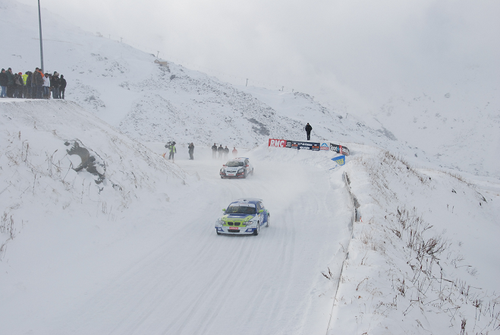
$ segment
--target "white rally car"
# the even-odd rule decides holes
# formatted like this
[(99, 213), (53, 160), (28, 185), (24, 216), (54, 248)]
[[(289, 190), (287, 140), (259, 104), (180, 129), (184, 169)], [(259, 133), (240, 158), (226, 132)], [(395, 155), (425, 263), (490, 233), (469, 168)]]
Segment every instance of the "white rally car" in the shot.
[(246, 198), (244, 199), (239, 199), (233, 202), (224, 210), (224, 215), (216, 221), (215, 228), (218, 235), (224, 234), (259, 235), (262, 226), (269, 227), (270, 214), (265, 207), (261, 199), (251, 198)]
[(244, 157), (239, 157), (229, 161), (225, 164), (223, 166), (220, 170), (220, 176), (222, 179), (227, 178), (246, 178), (249, 174), (253, 175), (254, 169), (250, 162), (248, 158)]

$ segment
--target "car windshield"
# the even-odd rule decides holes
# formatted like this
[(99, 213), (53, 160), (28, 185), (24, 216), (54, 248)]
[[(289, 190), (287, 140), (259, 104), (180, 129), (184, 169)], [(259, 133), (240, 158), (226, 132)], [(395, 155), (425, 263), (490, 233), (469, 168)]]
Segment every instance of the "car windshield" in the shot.
[(236, 205), (232, 205), (231, 207), (230, 205), (226, 211), (226, 213), (231, 214), (254, 214), (256, 213), (256, 209), (255, 207), (243, 206)]
[(230, 161), (225, 164), (229, 167), (233, 167), (244, 166), (244, 162), (240, 161)]

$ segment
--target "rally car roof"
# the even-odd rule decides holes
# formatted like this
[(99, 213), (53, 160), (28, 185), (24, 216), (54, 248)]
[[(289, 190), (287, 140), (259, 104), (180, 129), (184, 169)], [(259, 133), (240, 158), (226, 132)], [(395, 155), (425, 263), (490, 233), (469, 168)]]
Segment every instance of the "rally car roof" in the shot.
[(263, 200), (259, 198), (241, 198), (234, 201), (230, 204), (242, 204), (249, 203), (254, 204)]

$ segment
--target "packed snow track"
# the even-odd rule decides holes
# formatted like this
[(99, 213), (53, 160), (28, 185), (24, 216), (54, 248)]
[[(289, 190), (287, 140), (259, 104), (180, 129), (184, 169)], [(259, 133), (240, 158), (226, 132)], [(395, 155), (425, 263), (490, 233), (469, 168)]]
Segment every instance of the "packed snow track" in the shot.
[[(339, 172), (332, 172), (315, 163), (323, 153), (299, 153), (289, 149), (274, 150), (263, 147), (247, 152), (255, 167), (254, 175), (242, 180), (222, 180), (218, 173), (223, 161), (208, 159), (176, 159), (176, 163), (195, 181), (186, 186), (178, 186), (185, 191), (165, 190), (171, 195), (168, 200), (150, 195), (141, 208), (131, 209), (119, 224), (133, 228), (118, 234), (103, 227), (97, 234), (110, 234), (97, 243), (90, 240), (84, 251), (80, 250), (74, 260), (61, 264), (44, 260), (51, 268), (44, 267), (42, 280), (22, 284), (30, 287), (23, 299), (31, 301), (32, 317), (24, 319), (22, 301), (11, 310), (12, 320), (6, 327), (14, 333), (59, 334), (215, 334), (326, 334), (333, 306), (337, 276), (344, 256), (343, 251), (350, 236), (348, 228), (352, 213), (346, 188)], [(262, 227), (259, 236), (217, 235), (213, 225), (230, 201), (244, 197), (261, 197), (272, 216), (270, 227)], [(324, 277), (330, 270), (333, 275), (332, 281)], [(51, 311), (44, 311), (44, 305), (52, 305)], [(39, 241), (41, 251), (45, 244)]]

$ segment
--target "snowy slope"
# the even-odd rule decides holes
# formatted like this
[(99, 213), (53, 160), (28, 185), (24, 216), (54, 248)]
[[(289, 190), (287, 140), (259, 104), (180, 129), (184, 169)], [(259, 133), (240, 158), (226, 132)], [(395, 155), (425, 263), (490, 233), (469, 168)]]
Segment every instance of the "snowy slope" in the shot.
[[(376, 121), (359, 119), (324, 107), (307, 94), (275, 92), (252, 87), (235, 87), (170, 62), (160, 67), (152, 56), (115, 41), (86, 33), (43, 11), (47, 70), (61, 72), (68, 80), (67, 101), (1, 100), (0, 105), (0, 202), (3, 208), (0, 224), (0, 323), (7, 334), (141, 334), (145, 333), (202, 334), (499, 334), (498, 285), (500, 252), (494, 239), (499, 233), (500, 191), (494, 141), (498, 136), (496, 111), (485, 107), (473, 122), (464, 111), (454, 120), (431, 113), (433, 102), (410, 102), (404, 99), (382, 107)], [(232, 199), (249, 196), (262, 197), (272, 214), (271, 226), (256, 237), (240, 238), (215, 235), (213, 222)], [(14, 69), (33, 69), (38, 63), (37, 20), (28, 20), (16, 34), (3, 34), (2, 60)], [(353, 151), (345, 166), (338, 167), (330, 161), (334, 153), (266, 148), (268, 137), (302, 139), (305, 121), (313, 125), (313, 139), (340, 141)], [(241, 154), (251, 158), (256, 168), (255, 176), (246, 180), (221, 180), (217, 173), (223, 161), (211, 160), (209, 146), (214, 142), (238, 148)], [(6, 13), (0, 27), (7, 32), (15, 20), (36, 16), (36, 9), (8, 1), (0, 0), (0, 9)], [(95, 159), (94, 170), (79, 169), (82, 159), (69, 153), (78, 144)], [(165, 141), (174, 139), (179, 143), (175, 164), (162, 159)], [(195, 161), (188, 161), (186, 143), (195, 141)], [(342, 173), (347, 173), (355, 200), (352, 205)], [(361, 221), (351, 224), (354, 207), (358, 205)], [(453, 92), (438, 103), (440, 107), (455, 96)], [(414, 134), (412, 122), (423, 129)]]
[[(82, 31), (63, 19), (43, 10), (44, 61), (47, 72), (59, 71), (68, 80), (67, 97), (133, 138), (143, 141), (164, 142), (171, 140), (184, 144), (191, 142), (205, 146), (220, 142), (224, 145), (251, 148), (269, 137), (305, 139), (303, 128), (307, 122), (313, 124), (313, 139), (376, 145), (404, 156), (416, 164), (439, 164), (444, 168), (500, 178), (500, 172), (494, 158), (499, 147), (498, 116), (500, 112), (500, 103), (494, 86), (486, 92), (462, 92), (475, 89), (474, 82), (458, 83), (449, 92), (408, 94), (391, 100), (382, 106), (372, 106), (373, 114), (360, 114), (356, 107), (343, 106), (341, 111), (320, 104), (307, 94), (298, 92), (290, 93), (265, 90), (253, 87), (236, 87), (166, 60), (160, 65), (154, 55), (142, 52), (122, 43)], [(1, 0), (0, 5), (6, 14), (0, 25), (1, 31), (8, 31), (21, 19), (24, 23), (21, 30), (2, 36), (2, 43), (13, 47), (0, 49), (0, 55), (5, 68), (12, 67), (15, 72), (32, 70), (40, 64), (39, 54), (37, 8), (10, 1)], [(473, 154), (473, 159), (462, 157), (468, 154)]]
[[(187, 153), (180, 153), (175, 165), (161, 158), (161, 146), (152, 151), (120, 134), (73, 103), (61, 101), (4, 101), (0, 102), (2, 142), (6, 149), (0, 160), (2, 174), (0, 199), (5, 208), (1, 225), (0, 312), (3, 327), (8, 333), (73, 334), (103, 333), (260, 334), (376, 333), (455, 334), (461, 331), (492, 333), (498, 330), (497, 287), (499, 253), (494, 246), (499, 227), (500, 185), (491, 182), (474, 184), (457, 175), (431, 170), (420, 170), (382, 150), (350, 143), (355, 153), (344, 167), (332, 169), (331, 153), (266, 148), (265, 144), (243, 154), (252, 158), (257, 172), (248, 180), (221, 180), (216, 173), (222, 162), (211, 159), (207, 148), (195, 149), (195, 161), (187, 160)], [(272, 215), (271, 225), (257, 237), (228, 237), (215, 235), (213, 222), (232, 199), (251, 195), (263, 198)], [(67, 140), (78, 140), (106, 165), (104, 182), (97, 183), (94, 174), (73, 171), (81, 161), (68, 153)], [(342, 175), (346, 171), (362, 219), (351, 227), (352, 207)]]
[(352, 334), (500, 334), (500, 315), (497, 306), (500, 301), (498, 281), (500, 274), (500, 250), (497, 245), (496, 238), (500, 232), (500, 183), (492, 181), (475, 183), (457, 174), (430, 169), (419, 169), (388, 152), (376, 148), (364, 147), (357, 150), (358, 154), (346, 167), (361, 215), (360, 221), (354, 224), (353, 238), (349, 247), (349, 256), (345, 263), (338, 294), (333, 326), (329, 334), (341, 333)]
[(476, 86), (481, 87), (477, 79), (463, 87), (455, 87), (448, 92), (441, 94), (432, 93), (416, 95), (412, 97), (394, 97), (374, 113), (375, 118), (386, 127), (392, 130), (394, 134), (400, 141), (404, 141), (426, 151), (428, 157), (437, 162), (450, 162), (445, 166), (457, 171), (461, 169), (477, 175), (487, 175), (498, 178), (500, 174), (500, 167), (497, 162), (496, 157), (500, 151), (500, 97), (497, 89), (493, 87), (486, 91), (475, 92)]
[[(328, 171), (311, 162), (322, 162), (326, 158), (310, 152), (298, 157), (294, 151), (271, 153), (265, 147), (248, 153), (256, 166), (256, 174), (247, 180), (220, 180), (217, 171), (222, 162), (209, 160), (167, 162), (160, 155), (121, 135), (72, 103), (61, 101), (11, 101), (0, 102), (2, 115), (1, 132), (7, 154), (2, 155), (2, 186), (1, 201), (6, 207), (2, 224), (2, 256), (0, 283), (2, 329), (12, 334), (29, 332), (53, 334), (126, 333), (158, 333), (193, 334), (315, 333), (326, 330), (333, 302), (334, 287), (320, 275), (327, 267), (339, 271), (343, 256), (342, 245), (347, 245), (351, 212), (348, 205), (340, 210), (331, 204), (348, 203), (348, 194), (339, 174), (328, 183)], [(215, 219), (232, 199), (248, 196), (263, 197), (272, 214), (271, 226), (256, 238), (217, 236), (214, 229)], [(104, 182), (98, 183), (93, 175), (85, 171), (74, 171), (80, 160), (69, 155), (65, 141), (76, 138), (106, 164)]]

